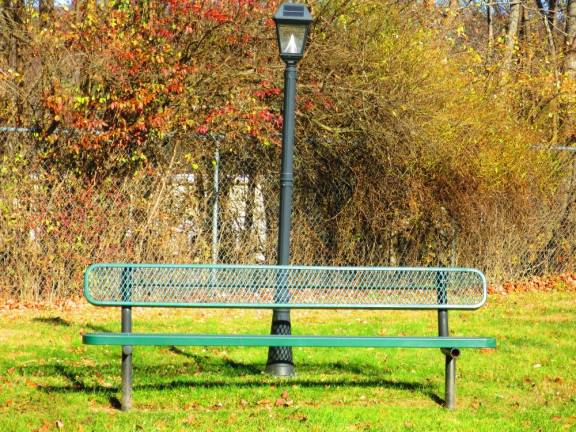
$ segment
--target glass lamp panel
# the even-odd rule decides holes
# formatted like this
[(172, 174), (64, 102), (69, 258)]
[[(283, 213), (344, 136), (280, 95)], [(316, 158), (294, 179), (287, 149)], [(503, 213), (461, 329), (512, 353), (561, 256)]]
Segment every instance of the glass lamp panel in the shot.
[(280, 44), (281, 55), (286, 54), (301, 55), (303, 51), (306, 33), (306, 25), (278, 24), (278, 33)]

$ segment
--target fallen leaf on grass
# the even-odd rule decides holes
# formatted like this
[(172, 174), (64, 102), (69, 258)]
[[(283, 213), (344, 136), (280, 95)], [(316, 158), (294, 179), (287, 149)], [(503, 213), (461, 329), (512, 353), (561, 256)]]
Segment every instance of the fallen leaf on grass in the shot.
[(245, 407), (249, 405), (248, 401), (247, 401), (243, 399), (240, 401), (240, 405), (243, 407)]
[(267, 399), (265, 399), (258, 401), (257, 404), (263, 406), (270, 405), (271, 403), (271, 401)]
[(491, 354), (495, 352), (495, 350), (491, 348), (481, 348), (480, 351), (481, 353), (486, 354)]
[(217, 410), (221, 409), (222, 407), (223, 409), (223, 404), (220, 402), (217, 403), (212, 406), (212, 409)]
[(62, 429), (64, 427), (64, 423), (60, 420), (56, 420), (55, 424), (58, 429)]
[(26, 378), (25, 383), (26, 385), (31, 388), (37, 388), (38, 386), (39, 385), (35, 383), (27, 379)]
[(283, 406), (286, 407), (293, 405), (293, 401), (281, 397), (276, 400), (275, 405), (277, 407)]
[(51, 422), (47, 420), (44, 420), (41, 426), (33, 432), (47, 432), (51, 427)]
[(291, 415), (289, 418), (302, 422), (303, 422), (307, 421), (307, 417), (305, 415), (296, 413), (298, 414)]

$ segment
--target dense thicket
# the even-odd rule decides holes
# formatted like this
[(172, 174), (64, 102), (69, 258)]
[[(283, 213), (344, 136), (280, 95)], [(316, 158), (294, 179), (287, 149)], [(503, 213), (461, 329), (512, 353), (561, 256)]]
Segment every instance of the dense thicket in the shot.
[[(0, 281), (3, 292), (40, 296), (75, 293), (83, 266), (90, 261), (124, 260), (274, 262), (281, 121), (282, 64), (278, 59), (272, 20), (277, 1), (76, 1), (69, 10), (45, 1), (37, 5), (14, 0), (2, 4), (0, 124), (29, 130), (5, 132), (2, 141), (0, 249), (7, 271)], [(570, 269), (574, 243), (568, 240), (574, 224), (572, 209), (574, 198), (566, 173), (566, 157), (547, 147), (573, 144), (574, 78), (571, 74), (571, 2), (514, 2), (511, 8), (491, 2), (434, 5), (429, 2), (334, 0), (309, 2), (315, 16), (312, 37), (299, 73), (293, 261), (309, 263), (479, 266), (498, 278)], [(221, 175), (216, 195), (213, 180), (217, 150)]]

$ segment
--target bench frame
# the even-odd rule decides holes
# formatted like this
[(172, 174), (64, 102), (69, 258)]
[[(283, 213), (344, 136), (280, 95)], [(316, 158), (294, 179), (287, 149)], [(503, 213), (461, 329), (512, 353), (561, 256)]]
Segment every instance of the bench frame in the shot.
[[(128, 412), (132, 405), (132, 391), (133, 373), (132, 362), (133, 346), (251, 346), (274, 347), (386, 347), (409, 348), (439, 348), (445, 357), (445, 408), (454, 409), (456, 404), (456, 360), (460, 355), (460, 348), (496, 348), (495, 338), (475, 337), (449, 337), (448, 309), (477, 309), (486, 302), (486, 280), (483, 274), (477, 270), (469, 269), (439, 268), (377, 268), (383, 271), (431, 271), (440, 274), (462, 271), (478, 273), (482, 281), (483, 297), (480, 303), (472, 305), (395, 305), (387, 304), (370, 306), (362, 305), (348, 305), (335, 307), (353, 309), (435, 309), (438, 314), (438, 337), (393, 337), (335, 336), (267, 335), (161, 334), (144, 334), (132, 332), (132, 307), (172, 307), (265, 308), (274, 309), (279, 315), (279, 319), (289, 315), (289, 310), (298, 308), (331, 309), (335, 305), (320, 305), (282, 304), (280, 310), (269, 304), (198, 304), (178, 303), (174, 304), (135, 302), (123, 297), (121, 301), (99, 301), (92, 296), (89, 289), (89, 272), (100, 267), (109, 268), (188, 268), (235, 269), (265, 268), (278, 270), (287, 269), (316, 269), (323, 270), (336, 269), (331, 267), (277, 266), (203, 265), (93, 264), (85, 271), (84, 294), (89, 302), (98, 306), (121, 306), (121, 333), (95, 333), (83, 335), (83, 343), (91, 345), (122, 345), (122, 392), (121, 409)], [(344, 269), (356, 271), (377, 269), (368, 267), (350, 267)]]

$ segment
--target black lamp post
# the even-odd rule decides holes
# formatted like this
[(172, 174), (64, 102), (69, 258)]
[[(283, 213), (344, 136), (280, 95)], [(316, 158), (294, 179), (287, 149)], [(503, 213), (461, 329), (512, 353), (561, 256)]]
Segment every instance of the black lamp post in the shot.
[[(280, 183), (281, 189), (278, 240), (278, 265), (289, 265), (293, 179), (293, 155), (295, 124), (295, 106), (297, 63), (303, 56), (312, 17), (307, 7), (303, 4), (289, 3), (284, 3), (279, 8), (273, 18), (276, 24), (278, 44), (280, 52), (280, 56), (286, 65), (284, 76), (284, 92), (282, 146), (282, 157)], [(294, 372), (294, 366), (292, 358), (292, 351), (290, 347), (270, 347), (268, 357), (266, 371), (275, 376), (292, 376)], [(291, 334), (290, 309), (274, 309), (271, 330), (271, 334), (287, 335)], [(280, 280), (286, 280), (280, 276), (275, 298), (276, 303), (285, 303), (289, 301), (286, 286), (282, 287)]]

